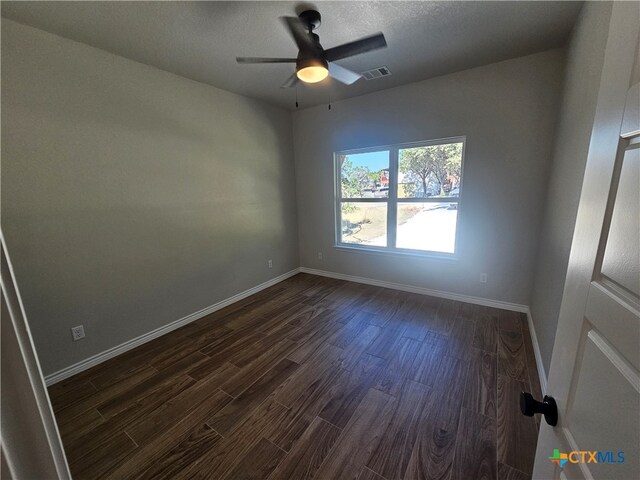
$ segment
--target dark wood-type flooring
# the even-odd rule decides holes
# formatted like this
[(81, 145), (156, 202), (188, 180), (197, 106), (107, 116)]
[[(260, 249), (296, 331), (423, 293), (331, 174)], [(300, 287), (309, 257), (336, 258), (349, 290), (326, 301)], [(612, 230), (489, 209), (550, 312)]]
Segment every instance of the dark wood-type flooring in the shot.
[(48, 388), (73, 476), (77, 479), (130, 478), (284, 479), (297, 478), (379, 480), (412, 479), (530, 479), (538, 433), (536, 420), (519, 414), (519, 391), (526, 390), (541, 398), (535, 361), (524, 314), (304, 274), (303, 273)]

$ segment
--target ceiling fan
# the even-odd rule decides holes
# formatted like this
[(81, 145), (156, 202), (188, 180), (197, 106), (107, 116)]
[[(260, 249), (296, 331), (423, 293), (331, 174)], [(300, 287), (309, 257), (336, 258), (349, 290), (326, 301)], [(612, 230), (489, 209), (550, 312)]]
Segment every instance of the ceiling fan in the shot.
[(236, 57), (237, 62), (241, 64), (274, 63), (296, 63), (296, 71), (281, 87), (288, 88), (293, 86), (300, 80), (306, 83), (317, 83), (329, 76), (347, 85), (352, 84), (361, 78), (360, 74), (340, 66), (335, 61), (370, 51), (387, 47), (384, 35), (380, 33), (325, 50), (320, 44), (318, 35), (312, 32), (321, 24), (321, 14), (315, 10), (305, 10), (296, 17), (280, 17), (293, 38), (299, 50), (297, 58), (271, 58), (249, 57)]

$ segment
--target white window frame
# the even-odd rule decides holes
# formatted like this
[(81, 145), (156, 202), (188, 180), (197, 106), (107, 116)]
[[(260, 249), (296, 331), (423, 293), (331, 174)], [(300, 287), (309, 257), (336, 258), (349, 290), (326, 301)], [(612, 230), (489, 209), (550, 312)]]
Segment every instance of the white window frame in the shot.
[[(338, 151), (334, 153), (334, 176), (335, 248), (342, 250), (379, 254), (404, 255), (427, 257), (449, 260), (457, 260), (459, 253), (459, 237), (462, 201), (463, 197), (464, 167), (466, 143), (466, 136), (457, 136), (423, 141)], [(444, 144), (462, 143), (461, 175), (458, 197), (448, 197), (444, 202), (442, 197), (420, 198), (414, 197), (397, 199), (397, 186), (399, 155), (401, 149)], [(397, 213), (398, 203), (457, 203), (457, 213), (456, 228), (453, 253), (400, 248), (396, 247), (397, 223)], [(374, 152), (389, 151), (389, 186), (388, 197), (376, 198), (341, 198), (341, 167), (339, 163), (340, 156)], [(341, 241), (342, 231), (341, 206), (342, 202), (361, 203), (385, 203), (387, 207), (387, 246), (383, 247), (377, 246), (348, 243)]]

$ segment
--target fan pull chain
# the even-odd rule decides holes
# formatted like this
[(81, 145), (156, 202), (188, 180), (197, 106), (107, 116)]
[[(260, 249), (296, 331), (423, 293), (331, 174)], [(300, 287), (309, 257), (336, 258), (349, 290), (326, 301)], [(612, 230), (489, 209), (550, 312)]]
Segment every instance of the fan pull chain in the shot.
[(328, 110), (331, 110), (331, 97), (330, 88), (328, 91), (329, 102), (328, 100)]
[(295, 100), (296, 98), (295, 105), (297, 109), (299, 107), (298, 98), (298, 85), (296, 81), (295, 90)]

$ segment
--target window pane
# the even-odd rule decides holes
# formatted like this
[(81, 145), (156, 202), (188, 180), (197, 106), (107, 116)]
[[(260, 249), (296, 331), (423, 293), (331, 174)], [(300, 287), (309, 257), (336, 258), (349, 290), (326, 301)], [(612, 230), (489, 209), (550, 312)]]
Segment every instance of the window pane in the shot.
[(399, 149), (398, 182), (398, 198), (423, 198), (459, 196), (459, 189), (461, 178), (462, 150), (463, 143), (455, 143), (425, 146), (403, 149)]
[(388, 197), (389, 181), (389, 151), (372, 152), (343, 155), (339, 155), (339, 162), (341, 177), (341, 198), (379, 198)]
[(387, 246), (387, 206), (386, 202), (365, 203), (361, 202), (345, 202), (341, 204), (341, 239), (343, 243), (347, 243), (380, 246)]
[(420, 250), (447, 253), (454, 253), (457, 218), (457, 203), (398, 203), (398, 223), (396, 237), (396, 248)]

